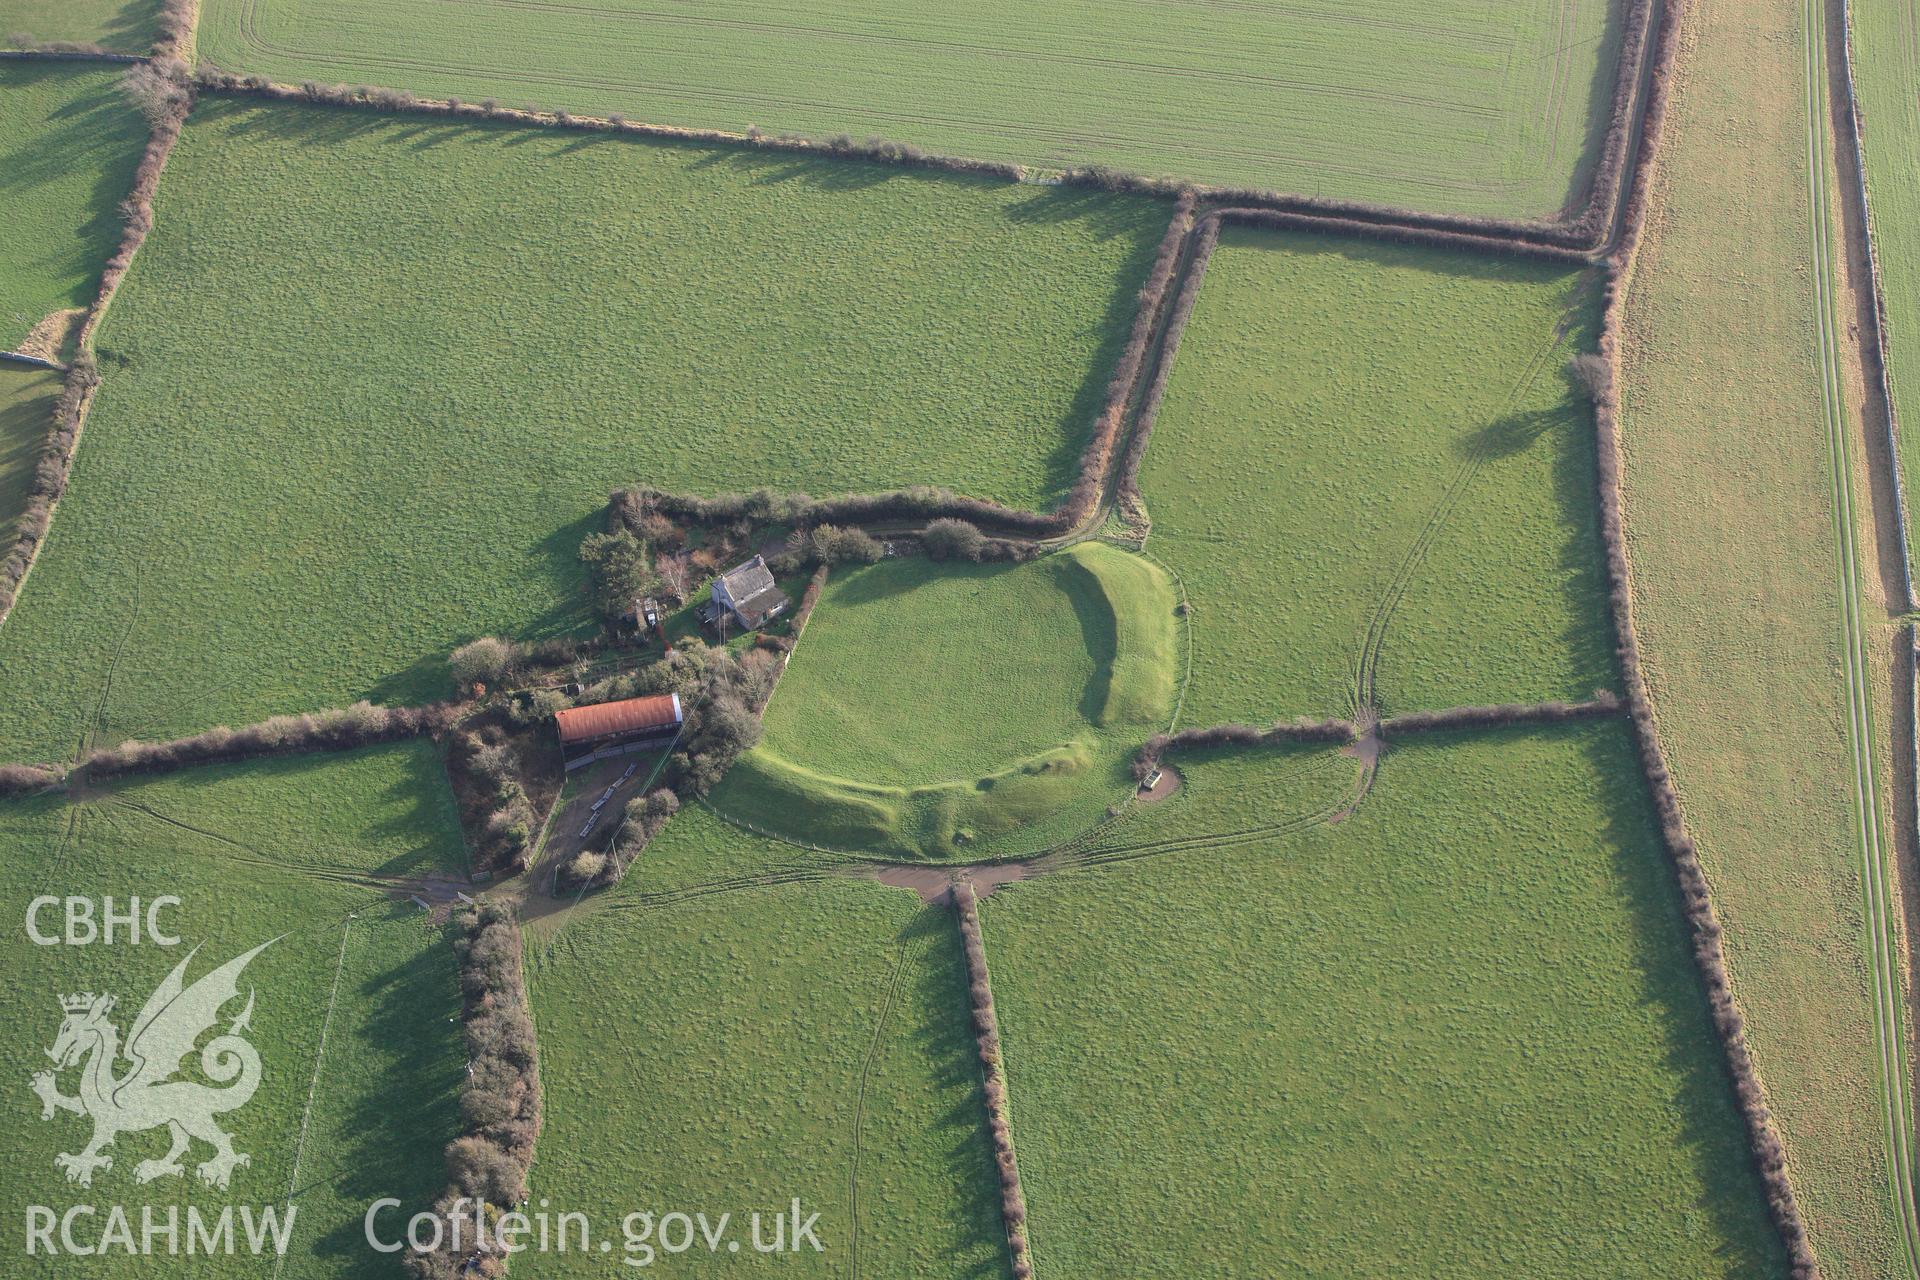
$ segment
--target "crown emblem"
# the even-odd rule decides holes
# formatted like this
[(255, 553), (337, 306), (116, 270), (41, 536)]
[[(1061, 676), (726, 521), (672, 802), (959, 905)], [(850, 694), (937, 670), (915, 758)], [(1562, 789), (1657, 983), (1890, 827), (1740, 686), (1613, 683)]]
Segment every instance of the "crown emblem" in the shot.
[(95, 998), (92, 992), (66, 995), (61, 997), (61, 1003), (64, 1010), (70, 1013), (87, 1011), (91, 1006)]

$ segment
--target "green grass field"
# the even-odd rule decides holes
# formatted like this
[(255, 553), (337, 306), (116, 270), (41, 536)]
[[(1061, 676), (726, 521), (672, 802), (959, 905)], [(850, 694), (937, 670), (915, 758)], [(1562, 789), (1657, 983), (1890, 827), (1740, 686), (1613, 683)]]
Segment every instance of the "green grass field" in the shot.
[(0, 363), (0, 545), (6, 545), (22, 508), (62, 384), (60, 373), (12, 364)]
[[(981, 906), (1003, 1037), (1037, 1272), (1067, 1275), (1162, 1275), (1173, 1258), (1182, 1276), (1306, 1275), (1755, 1276), (1784, 1273), (1687, 946), (1673, 886), (1623, 727), (1610, 725), (1422, 740), (1387, 753), (1369, 796), (1338, 826), (1317, 822), (1291, 836), (1215, 842), (1003, 887)], [(1336, 755), (1291, 752), (1183, 759), (1188, 786), (1116, 839), (1133, 846), (1152, 828), (1185, 838), (1272, 825), (1337, 800), (1352, 764)]]
[(372, 696), (416, 703), (445, 694), (444, 653), (477, 634), (544, 635), (579, 628), (590, 612), (576, 551), (615, 485), (639, 480), (709, 492), (767, 484), (826, 493), (931, 481), (1021, 504), (1049, 504), (1069, 483), (1167, 209), (1149, 202), (735, 151), (669, 147), (562, 133), (211, 102), (202, 105), (172, 157), (157, 205), (157, 223), (98, 338), (105, 379), (50, 543), (0, 641), (0, 758), (69, 755), (83, 735), (161, 734)]
[(1085, 828), (1132, 789), (1126, 761), (1145, 736), (1165, 728), (1173, 708), (1178, 661), (1174, 587), (1158, 567), (1101, 543), (1085, 543), (1027, 565), (938, 565), (916, 557), (835, 572), (766, 713), (764, 740), (717, 789), (713, 802), (724, 812), (760, 828), (826, 847), (946, 857), (1036, 848)]
[[(609, 1224), (635, 1210), (732, 1212), (744, 1237), (749, 1211), (785, 1208), (795, 1195), (819, 1218), (822, 1253), (787, 1254), (780, 1271), (811, 1276), (1004, 1276), (1008, 1265), (956, 927), (951, 913), (923, 907), (911, 894), (867, 883), (840, 881), (712, 894), (668, 908), (638, 909), (634, 895), (655, 863), (704, 863), (711, 874), (781, 856), (780, 849), (738, 834), (701, 810), (690, 809), (678, 815), (608, 903), (561, 934), (551, 951), (530, 950), (529, 974), (541, 1048), (547, 1114), (531, 1193)], [(541, 1258), (541, 1275), (605, 1275), (606, 1259), (575, 1254)]]
[(117, 87), (122, 68), (101, 69), (70, 62), (0, 61), (0, 219), (7, 231), (0, 239), (0, 347), (14, 348), (51, 312), (91, 304), (104, 260), (110, 255), (121, 231), (116, 206), (127, 196), (146, 135), (145, 123)]
[(1140, 171), (1425, 207), (1529, 215), (1555, 212), (1589, 164), (1610, 92), (1621, 34), (1614, 6), (1601, 0), (1503, 10), (1452, 0), (1411, 12), (1374, 0), (1339, 0), (1310, 9), (1218, 4), (1201, 9), (1128, 0), (1092, 12), (1071, 4), (994, 2), (955, 13), (888, 0), (820, 0), (778, 7), (760, 0), (642, 5), (632, 0), (590, 6), (507, 0), (474, 24), (463, 10), (415, 0), (372, 7), (347, 0), (205, 0), (199, 50), (220, 65), (282, 79), (381, 83), (434, 94), (627, 115), (675, 125), (893, 137), (938, 151), (1054, 166), (1096, 162)]
[[(1867, 939), (1843, 632), (1831, 455), (1822, 409), (1810, 198), (1806, 6), (1793, 0), (1742, 0), (1695, 11), (1652, 206), (1654, 213), (1629, 294), (1623, 379), (1626, 510), (1637, 622), (1664, 747), (1721, 914), (1734, 987), (1824, 1275), (1878, 1277), (1910, 1274), (1894, 1212)], [(1877, 672), (1880, 735), (1888, 734), (1889, 671)], [(1891, 628), (1870, 642), (1871, 653), (1890, 654)], [(1876, 587), (1870, 541), (1862, 590)]]
[[(344, 755), (202, 769), (91, 792), (80, 805), (45, 799), (0, 803), (0, 884), (9, 916), (6, 969), (17, 998), (8, 1005), (0, 1067), (18, 1095), (0, 1123), (0, 1143), (11, 1175), (0, 1197), (20, 1249), (25, 1205), (113, 1204), (286, 1205), (291, 1186), (298, 1211), (284, 1277), (398, 1276), (397, 1267), (362, 1244), (360, 1218), (370, 1201), (389, 1194), (419, 1207), (441, 1186), (440, 1148), (455, 1133), (463, 1062), (452, 951), (439, 927), (402, 897), (397, 904), (374, 878), (461, 867), (463, 854), (449, 796), (431, 747), (409, 744)], [(251, 1160), (217, 1196), (187, 1177), (139, 1185), (132, 1176), (139, 1161), (165, 1152), (164, 1130), (121, 1135), (90, 1189), (68, 1186), (52, 1158), (81, 1148), (90, 1130), (83, 1119), (63, 1112), (45, 1123), (26, 1084), (60, 1029), (62, 992), (89, 990), (118, 996), (114, 1020), (124, 1036), (145, 999), (190, 948), (201, 945), (188, 980), (275, 936), (280, 938), (246, 969), (242, 989), (256, 992), (250, 1037), (263, 1061), (260, 1092), (222, 1120)], [(152, 898), (173, 893), (183, 904), (165, 916), (183, 945), (34, 946), (21, 928), (29, 899), (42, 894)], [(244, 1255), (230, 1258), (22, 1258), (9, 1265), (15, 1275), (71, 1275), (79, 1264), (100, 1275), (259, 1276), (272, 1265)], [(58, 932), (57, 907), (40, 921)]]
[[(1920, 101), (1911, 90), (1920, 69), (1920, 14), (1911, 0), (1882, 5), (1854, 5), (1855, 85), (1863, 118), (1866, 172), (1892, 351), (1891, 370), (1896, 410), (1901, 420), (1900, 462), (1909, 496), (1920, 486)], [(1920, 541), (1920, 521), (1916, 521), (1910, 497), (1908, 539)]]
[(1228, 227), (1208, 269), (1143, 467), (1141, 485), (1154, 523), (1150, 549), (1181, 574), (1193, 607), (1194, 668), (1184, 723), (1344, 714), (1367, 697), (1357, 670), (1371, 656), (1370, 698), (1386, 713), (1458, 704), (1583, 697), (1615, 680), (1599, 567), (1591, 412), (1563, 369), (1590, 326), (1590, 297), (1578, 276), (1548, 265)]
[(101, 44), (111, 50), (138, 53), (146, 53), (154, 40), (158, 0), (0, 0), (0, 39), (20, 33), (41, 41), (70, 41)]

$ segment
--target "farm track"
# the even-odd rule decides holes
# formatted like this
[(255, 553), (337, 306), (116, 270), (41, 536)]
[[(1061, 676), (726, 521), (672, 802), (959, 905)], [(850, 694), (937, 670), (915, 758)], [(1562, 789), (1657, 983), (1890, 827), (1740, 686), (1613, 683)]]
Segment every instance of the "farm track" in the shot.
[(1889, 1177), (1909, 1274), (1920, 1275), (1920, 1213), (1914, 1200), (1912, 1139), (1901, 952), (1888, 900), (1892, 879), (1888, 848), (1891, 831), (1881, 815), (1867, 633), (1860, 600), (1862, 572), (1858, 557), (1856, 519), (1838, 329), (1839, 304), (1832, 255), (1836, 231), (1832, 206), (1831, 114), (1827, 85), (1827, 26), (1824, 0), (1805, 0), (1806, 98), (1808, 129), (1807, 167), (1812, 228), (1811, 258), (1816, 292), (1816, 337), (1833, 506), (1836, 561), (1841, 590), (1841, 638), (1847, 690), (1847, 724), (1853, 768), (1851, 803), (1859, 837), (1869, 963), (1880, 1064), (1880, 1082), (1889, 1155)]
[(1507, 394), (1490, 425), (1478, 434), (1394, 571), (1369, 618), (1360, 649), (1353, 662), (1352, 716), (1357, 720), (1378, 715), (1377, 676), (1380, 653), (1392, 620), (1426, 557), (1471, 484), (1504, 442), (1496, 433), (1513, 408), (1534, 385), (1553, 353), (1560, 349), (1570, 324), (1564, 320), (1550, 343), (1534, 356)]
[(917, 956), (924, 957), (928, 946), (923, 942), (917, 949), (904, 943), (899, 946), (899, 956), (893, 968), (878, 1019), (863, 1062), (855, 1099), (852, 1150), (849, 1172), (849, 1191), (848, 1280), (859, 1280), (859, 1183), (863, 1144), (863, 1130), (869, 1089), (874, 1066), (887, 1030), (909, 960)]

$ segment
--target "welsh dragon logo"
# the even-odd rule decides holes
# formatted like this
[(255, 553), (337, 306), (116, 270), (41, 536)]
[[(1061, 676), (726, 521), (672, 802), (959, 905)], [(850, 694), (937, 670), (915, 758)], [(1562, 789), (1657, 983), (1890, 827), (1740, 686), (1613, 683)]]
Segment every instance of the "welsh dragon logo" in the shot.
[[(234, 1151), (232, 1136), (215, 1123), (214, 1116), (240, 1108), (254, 1095), (262, 1074), (257, 1050), (244, 1038), (254, 1006), (252, 988), (239, 1015), (199, 1051), (200, 1070), (223, 1088), (174, 1078), (204, 1032), (216, 1025), (222, 1007), (237, 997), (240, 973), (274, 939), (241, 955), (186, 986), (184, 976), (197, 948), (178, 964), (141, 1007), (122, 1050), (117, 1029), (108, 1017), (116, 1004), (114, 995), (76, 994), (60, 998), (65, 1016), (55, 1043), (47, 1051), (57, 1070), (36, 1072), (31, 1086), (42, 1102), (42, 1120), (62, 1110), (92, 1118), (93, 1137), (78, 1154), (58, 1154), (54, 1161), (70, 1181), (90, 1187), (94, 1171), (112, 1168), (112, 1158), (102, 1153), (119, 1134), (167, 1126), (172, 1143), (164, 1158), (143, 1160), (135, 1168), (135, 1180), (144, 1183), (184, 1173), (181, 1159), (195, 1139), (215, 1148), (211, 1157), (196, 1166), (201, 1182), (226, 1190), (234, 1168), (250, 1164), (249, 1155)], [(81, 1067), (77, 1096), (61, 1095), (55, 1073)], [(114, 1066), (122, 1056), (131, 1065), (117, 1075)]]

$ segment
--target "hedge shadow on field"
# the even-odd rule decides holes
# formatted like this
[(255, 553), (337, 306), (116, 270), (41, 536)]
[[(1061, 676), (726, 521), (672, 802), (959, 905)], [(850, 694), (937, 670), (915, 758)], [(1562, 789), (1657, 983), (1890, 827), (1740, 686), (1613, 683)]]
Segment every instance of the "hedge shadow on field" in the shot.
[[(1681, 1127), (1680, 1142), (1709, 1196), (1689, 1210), (1708, 1214), (1721, 1241), (1745, 1239), (1747, 1227), (1734, 1207), (1766, 1202), (1767, 1190), (1756, 1174), (1744, 1120), (1734, 1102), (1736, 1084), (1719, 1047), (1699, 970), (1691, 953), (1691, 927), (1682, 910), (1678, 888), (1653, 816), (1651, 796), (1640, 770), (1619, 767), (1631, 750), (1608, 749), (1609, 735), (1581, 731), (1574, 725), (1516, 727), (1495, 733), (1575, 733), (1596, 777), (1607, 782), (1601, 835), (1612, 852), (1612, 880), (1633, 933), (1632, 962), (1640, 1005), (1656, 1009), (1665, 1040), (1665, 1061), (1681, 1084), (1671, 1103)], [(1783, 1275), (1787, 1269), (1777, 1232), (1764, 1233), (1771, 1257), (1751, 1260), (1753, 1274)]]
[[(101, 247), (96, 257), (103, 260), (121, 232), (120, 204), (131, 188), (141, 155), (138, 143), (116, 148), (116, 140), (126, 133), (136, 110), (115, 81), (54, 110), (52, 128), (28, 130), (22, 137), (0, 141), (0, 204), (23, 199), (27, 193), (72, 174), (76, 168), (92, 168), (97, 175), (90, 198), (86, 203), (85, 220), (75, 228), (75, 239)], [(8, 61), (0, 69), (0, 92), (13, 92), (47, 83), (99, 75), (84, 63), (27, 60)], [(37, 263), (58, 269), (70, 258), (47, 245)], [(71, 299), (74, 306), (87, 302), (99, 269), (95, 264), (88, 285)], [(26, 320), (29, 325), (42, 318), (36, 315)]]
[(131, 0), (106, 19), (101, 28), (101, 43), (110, 48), (125, 48), (143, 52), (151, 42), (158, 14), (159, 0)]
[[(426, 150), (454, 141), (508, 148), (534, 147), (533, 155), (552, 159), (593, 145), (641, 147), (678, 156), (691, 170), (722, 166), (747, 175), (754, 185), (791, 182), (824, 192), (853, 193), (895, 183), (929, 183), (949, 189), (1005, 190), (1009, 181), (995, 176), (915, 168), (822, 151), (809, 155), (606, 130), (575, 131), (508, 120), (408, 116), (314, 103), (263, 104), (248, 98), (206, 97), (196, 106), (191, 125), (195, 132), (263, 135), (301, 146), (336, 145), (383, 134), (395, 144)], [(1102, 241), (1135, 239), (1135, 252), (1117, 263), (1107, 290), (1105, 311), (1088, 325), (1100, 337), (1073, 400), (1051, 433), (1052, 442), (1041, 462), (1047, 493), (1064, 498), (1079, 477), (1083, 456), (1138, 309), (1138, 289), (1159, 247), (1138, 234), (1138, 223), (1126, 211), (1137, 206), (1104, 190), (1075, 186), (1035, 186), (1004, 211), (1008, 222), (1017, 225), (1081, 224)], [(395, 696), (414, 696), (420, 687), (403, 681), (394, 684)], [(900, 483), (934, 482), (929, 477), (907, 476)], [(649, 480), (642, 466), (634, 478)]]
[(981, 1259), (952, 1275), (968, 1278), (1004, 1277), (1009, 1269), (997, 1171), (993, 1167), (979, 1056), (973, 1035), (967, 984), (954, 917), (945, 907), (922, 907), (897, 934), (897, 944), (920, 951), (911, 976), (918, 996), (908, 1007), (919, 1015), (905, 1038), (938, 1091), (965, 1090), (963, 1095), (932, 1118), (943, 1177), (961, 1204), (957, 1218), (968, 1232), (963, 1238), (935, 1242), (945, 1257), (977, 1257), (988, 1248), (997, 1255), (997, 1265)]
[[(316, 1169), (294, 1190), (294, 1202), (314, 1187), (328, 1186), (340, 1202), (357, 1209), (389, 1196), (402, 1200), (391, 1221), (400, 1222), (429, 1206), (444, 1181), (440, 1151), (460, 1129), (459, 1091), (464, 1078), (458, 1030), (447, 1025), (446, 1011), (459, 1007), (458, 983), (445, 925), (438, 943), (362, 982), (340, 996), (374, 1010), (360, 1029), (386, 1056), (379, 1089), (358, 1097), (342, 1129), (352, 1137), (335, 1149), (326, 1168)], [(361, 1213), (352, 1212), (334, 1222), (314, 1241), (313, 1252), (339, 1269), (332, 1274), (372, 1280), (393, 1275), (390, 1260), (368, 1249)], [(411, 907), (389, 906), (381, 912), (380, 925), (393, 927), (419, 915)], [(323, 1063), (320, 1090), (325, 1091), (328, 1074)]]
[(1221, 228), (1220, 249), (1230, 248), (1236, 254), (1262, 253), (1297, 257), (1329, 255), (1390, 269), (1414, 269), (1427, 274), (1538, 286), (1579, 273), (1569, 263), (1443, 246), (1362, 237), (1342, 232), (1290, 229), (1278, 231), (1262, 227), (1238, 226), (1230, 222)]

